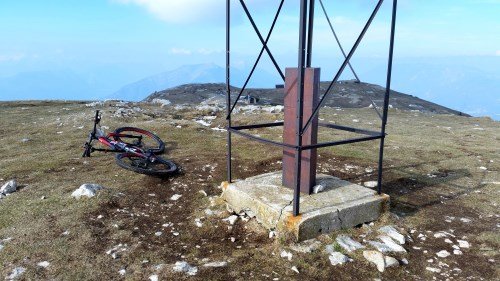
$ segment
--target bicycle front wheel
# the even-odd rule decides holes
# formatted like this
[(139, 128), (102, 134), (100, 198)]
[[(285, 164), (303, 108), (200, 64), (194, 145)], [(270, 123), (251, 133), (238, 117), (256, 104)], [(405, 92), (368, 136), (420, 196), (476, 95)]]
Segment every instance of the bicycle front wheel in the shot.
[(163, 153), (165, 149), (165, 145), (163, 141), (159, 137), (153, 133), (143, 129), (132, 127), (120, 127), (115, 130), (113, 136), (114, 140), (117, 141), (122, 142), (128, 145), (139, 147), (145, 151), (149, 151), (158, 154)]
[(173, 162), (169, 160), (164, 159), (156, 155), (152, 160), (147, 159), (128, 153), (121, 153), (116, 155), (116, 163), (121, 167), (138, 173), (155, 176), (165, 176), (173, 174), (177, 171), (177, 165)]

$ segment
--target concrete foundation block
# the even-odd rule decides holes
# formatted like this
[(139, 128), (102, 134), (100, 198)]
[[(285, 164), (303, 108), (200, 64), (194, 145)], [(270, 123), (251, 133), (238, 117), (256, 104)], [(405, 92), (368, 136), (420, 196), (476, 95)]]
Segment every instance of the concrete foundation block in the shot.
[(266, 228), (278, 231), (278, 235), (291, 236), (297, 241), (307, 240), (316, 237), (321, 234), (327, 233), (344, 228), (350, 228), (360, 224), (376, 220), (389, 208), (389, 196), (384, 194), (378, 195), (375, 191), (365, 187), (347, 182), (334, 177), (322, 174), (317, 176), (317, 183), (325, 186), (325, 190), (317, 194), (305, 195), (301, 193), (300, 202), (300, 215), (295, 217), (292, 213), (293, 190), (282, 186), (282, 172), (274, 172), (249, 178), (245, 180), (235, 182), (230, 184), (224, 182), (222, 197), (235, 212), (250, 211), (255, 214), (258, 221)]

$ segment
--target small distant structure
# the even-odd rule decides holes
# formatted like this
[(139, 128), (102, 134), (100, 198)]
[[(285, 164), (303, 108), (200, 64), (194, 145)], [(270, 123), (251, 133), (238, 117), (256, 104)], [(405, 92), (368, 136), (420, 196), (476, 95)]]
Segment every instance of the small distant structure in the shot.
[(254, 96), (248, 95), (247, 95), (243, 97), (243, 101), (247, 104), (255, 104), (259, 103), (260, 99), (260, 98)]

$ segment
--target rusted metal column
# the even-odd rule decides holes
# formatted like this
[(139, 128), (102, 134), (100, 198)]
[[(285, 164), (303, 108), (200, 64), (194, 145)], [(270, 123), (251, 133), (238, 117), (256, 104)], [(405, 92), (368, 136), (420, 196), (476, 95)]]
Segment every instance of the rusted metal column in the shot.
[[(297, 85), (299, 72), (297, 68), (287, 68), (285, 76), (284, 119), (284, 128), (283, 137), (284, 143), (295, 145), (297, 131), (301, 129), (296, 127), (297, 99), (298, 89)], [(306, 122), (311, 115), (319, 100), (320, 68), (306, 68), (304, 78), (303, 115), (303, 120)], [(301, 153), (301, 171), (300, 192), (307, 194), (311, 194), (316, 181), (317, 153), (315, 148), (310, 150), (306, 150)], [(293, 189), (295, 177), (295, 156), (296, 150), (291, 148), (285, 148), (283, 151), (283, 179), (282, 184), (286, 187)], [(304, 133), (302, 137), (302, 145), (317, 144), (318, 126), (318, 117), (315, 117), (310, 127)]]

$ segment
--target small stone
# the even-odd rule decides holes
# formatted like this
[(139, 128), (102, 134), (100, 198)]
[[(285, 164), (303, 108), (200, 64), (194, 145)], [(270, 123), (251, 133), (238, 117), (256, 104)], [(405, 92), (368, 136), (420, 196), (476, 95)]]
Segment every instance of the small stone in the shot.
[(405, 253), (406, 251), (402, 246), (394, 242), (389, 236), (383, 235), (378, 238), (394, 252), (403, 252)]
[(24, 267), (15, 267), (11, 272), (6, 278), (6, 280), (14, 280), (20, 277), (26, 270)]
[(228, 263), (225, 261), (217, 261), (213, 262), (207, 263), (202, 266), (206, 267), (223, 267), (227, 266)]
[(199, 190), (199, 193), (206, 197), (209, 195), (204, 191), (206, 190)]
[(0, 193), (2, 193), (6, 195), (9, 194), (14, 193), (17, 189), (18, 185), (16, 180), (11, 180), (6, 183), (0, 188)]
[(364, 248), (364, 246), (358, 242), (354, 240), (350, 237), (346, 235), (339, 235), (336, 237), (336, 241), (345, 251), (350, 252), (360, 249)]
[[(121, 269), (117, 272), (121, 275), (124, 276), (126, 273), (126, 269)], [(150, 279), (151, 281), (151, 278)]]
[(439, 257), (444, 258), (445, 258), (449, 256), (450, 254), (448, 251), (444, 250), (441, 251), (435, 254)]
[(461, 255), (464, 253), (460, 250), (455, 249), (454, 251), (453, 249), (453, 254), (456, 255)]
[(487, 167), (482, 166), (480, 167), (479, 168), (479, 169), (484, 171), (488, 170)]
[(409, 263), (409, 261), (405, 258), (404, 257), (401, 261), (404, 265), (408, 265)]
[(391, 267), (395, 267), (399, 266), (399, 264), (398, 260), (394, 258), (389, 256), (386, 256), (384, 257), (385, 263), (386, 268)]
[(368, 251), (363, 251), (363, 256), (370, 262), (374, 263), (376, 266), (379, 272), (384, 272), (385, 268), (385, 261), (384, 257), (382, 253), (377, 251), (367, 250)]
[(201, 219), (197, 218), (195, 220), (195, 225), (200, 228), (203, 226), (203, 222), (202, 224)]
[(297, 267), (296, 266), (292, 266), (292, 268), (291, 269), (298, 274), (300, 273)]
[(25, 143), (30, 141), (32, 140), (28, 138), (24, 138), (20, 140), (22, 141), (21, 142)]
[(230, 241), (234, 243), (236, 240), (236, 238), (234, 237), (230, 237)]
[(187, 274), (188, 275), (193, 276), (197, 274), (198, 270), (198, 268), (194, 266), (189, 265), (187, 262), (183, 261), (179, 261), (177, 262), (176, 262), (174, 267), (173, 268), (174, 271), (179, 272), (183, 272)]
[(402, 245), (405, 244), (406, 241), (404, 235), (403, 235), (396, 230), (393, 226), (384, 226), (379, 229), (379, 232), (383, 233), (387, 235)]
[(269, 238), (271, 239), (275, 237), (276, 236), (276, 232), (274, 231), (270, 231), (269, 234)]
[(284, 258), (288, 259), (290, 261), (292, 260), (293, 254), (290, 252), (285, 251), (287, 250), (282, 250), (282, 252), (280, 254), (281, 257)]
[(458, 244), (459, 242), (459, 247), (462, 248), (470, 248), (470, 245), (468, 241), (462, 240), (457, 240)]
[(429, 272), (440, 273), (441, 271), (441, 269), (437, 268), (430, 267), (426, 267), (426, 270), (431, 271)]
[(376, 181), (366, 181), (368, 182), (364, 182), (363, 185), (370, 188), (374, 188), (378, 186), (378, 182)]
[(447, 243), (452, 244), (453, 242), (449, 239), (447, 237), (444, 241), (446, 242), (444, 243)]
[(316, 194), (321, 192), (325, 190), (325, 186), (320, 184), (319, 184), (313, 187), (313, 193)]
[(236, 215), (231, 215), (231, 216), (223, 220), (225, 221), (232, 225), (234, 225), (238, 219), (239, 217)]
[(44, 268), (46, 268), (51, 264), (47, 261), (43, 261), (38, 263), (37, 262), (37, 266)]
[(329, 256), (330, 263), (335, 266), (336, 265), (343, 264), (352, 261), (352, 259), (351, 259), (345, 255), (339, 252), (331, 252)]
[(471, 219), (465, 218), (460, 218), (460, 221), (464, 223), (470, 223), (471, 221)]
[(42, 196), (41, 199), (41, 200), (45, 200), (47, 197), (46, 196)]
[(171, 196), (170, 200), (175, 201), (176, 201), (183, 196), (179, 194), (175, 194)]
[(71, 194), (71, 196), (77, 199), (80, 199), (82, 197), (86, 197), (90, 198), (95, 196), (97, 191), (103, 189), (103, 187), (97, 184), (83, 184), (76, 190)]
[(156, 232), (155, 231), (155, 236), (159, 236), (158, 237), (162, 235), (163, 233), (160, 231)]
[(153, 275), (149, 276), (149, 280), (152, 281), (158, 281), (158, 275), (154, 274), (156, 275)]

